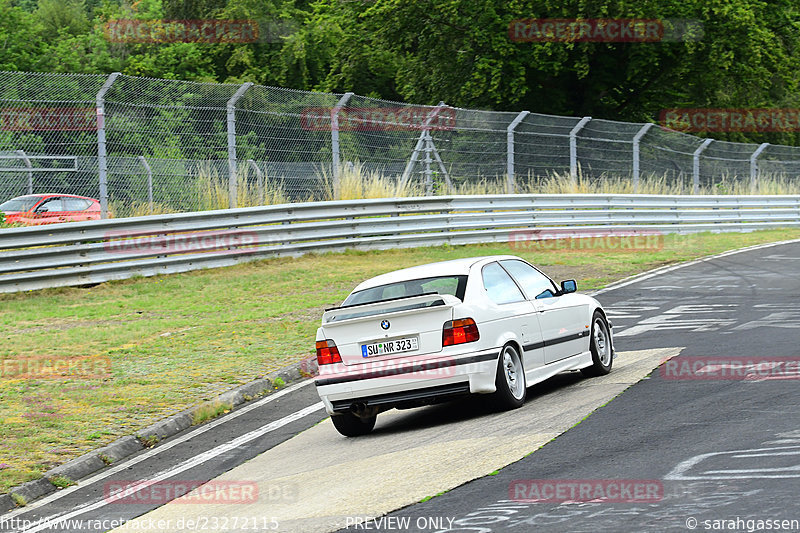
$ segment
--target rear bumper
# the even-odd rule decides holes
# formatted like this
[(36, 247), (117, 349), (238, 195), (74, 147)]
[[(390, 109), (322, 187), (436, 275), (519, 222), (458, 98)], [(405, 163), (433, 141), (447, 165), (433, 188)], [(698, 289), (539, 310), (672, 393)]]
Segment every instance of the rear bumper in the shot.
[(315, 380), (317, 390), (329, 414), (347, 411), (355, 403), (383, 409), (415, 403), (421, 404), (461, 394), (474, 393), (490, 393), (495, 391), (496, 367), (500, 349), (494, 348), (452, 356), (440, 356), (435, 358), (384, 361), (378, 366), (379, 361), (345, 367), (338, 365), (333, 369), (321, 368), (321, 373)]
[(459, 396), (469, 394), (470, 390), (469, 382), (464, 382), (437, 386), (385, 394), (361, 397), (355, 401), (351, 399), (337, 400), (331, 402), (333, 413), (350, 411), (354, 403), (359, 403), (368, 408), (376, 407), (381, 408), (387, 408), (399, 406), (410, 406), (447, 400)]

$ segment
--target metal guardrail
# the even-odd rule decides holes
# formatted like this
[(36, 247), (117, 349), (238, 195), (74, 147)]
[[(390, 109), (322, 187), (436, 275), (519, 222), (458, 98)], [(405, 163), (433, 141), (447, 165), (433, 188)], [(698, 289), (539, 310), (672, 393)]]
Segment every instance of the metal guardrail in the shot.
[(94, 284), (106, 281), (227, 266), (255, 259), (348, 249), (377, 249), (452, 244), (510, 242), (514, 235), (529, 230), (544, 230), (554, 236), (559, 231), (640, 231), (672, 233), (743, 231), (780, 227), (800, 227), (800, 196), (663, 196), (613, 195), (518, 195), (430, 197), (319, 202), (59, 224), (27, 228), (0, 229), (0, 292), (14, 292), (54, 287)]

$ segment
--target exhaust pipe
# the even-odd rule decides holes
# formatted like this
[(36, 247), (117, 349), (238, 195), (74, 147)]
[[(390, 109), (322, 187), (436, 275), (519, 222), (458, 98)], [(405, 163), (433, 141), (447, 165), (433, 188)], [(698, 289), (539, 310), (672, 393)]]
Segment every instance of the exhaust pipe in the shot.
[(369, 409), (365, 402), (356, 402), (351, 405), (350, 409), (353, 414), (360, 417), (366, 417)]
[(350, 407), (351, 413), (358, 417), (363, 418), (369, 418), (375, 416), (384, 410), (379, 406), (370, 406), (365, 402), (354, 402)]

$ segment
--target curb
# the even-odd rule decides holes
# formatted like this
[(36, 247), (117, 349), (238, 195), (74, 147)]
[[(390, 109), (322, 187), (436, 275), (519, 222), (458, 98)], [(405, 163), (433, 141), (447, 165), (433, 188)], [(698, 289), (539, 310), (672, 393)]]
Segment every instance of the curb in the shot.
[(280, 379), (286, 385), (311, 377), (317, 370), (315, 357), (309, 357), (294, 364), (271, 373), (266, 376), (237, 387), (217, 396), (157, 422), (139, 431), (134, 435), (124, 436), (101, 448), (94, 450), (45, 472), (40, 479), (30, 481), (9, 490), (8, 494), (0, 495), (0, 514), (22, 507), (16, 505), (13, 494), (27, 503), (59, 490), (50, 480), (55, 477), (65, 477), (72, 481), (77, 481), (131, 456), (147, 448), (146, 443), (157, 443), (192, 427), (194, 413), (203, 405), (210, 402), (226, 403), (236, 407), (272, 390), (274, 383)]

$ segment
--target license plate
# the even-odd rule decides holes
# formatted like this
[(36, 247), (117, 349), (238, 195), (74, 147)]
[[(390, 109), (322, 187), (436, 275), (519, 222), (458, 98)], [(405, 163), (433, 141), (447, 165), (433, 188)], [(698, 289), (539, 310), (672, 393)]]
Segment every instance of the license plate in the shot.
[(362, 357), (367, 357), (391, 354), (418, 350), (418, 337), (409, 337), (361, 345)]

